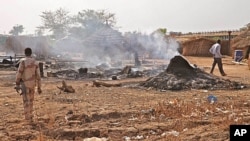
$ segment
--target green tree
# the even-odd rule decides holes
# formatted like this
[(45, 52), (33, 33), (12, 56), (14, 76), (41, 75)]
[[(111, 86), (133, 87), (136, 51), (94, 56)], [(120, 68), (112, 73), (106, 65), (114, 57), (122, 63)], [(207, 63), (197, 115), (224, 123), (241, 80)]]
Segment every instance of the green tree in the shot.
[(98, 11), (92, 10), (83, 10), (77, 13), (77, 15), (71, 16), (70, 17), (69, 12), (64, 9), (61, 8), (55, 11), (44, 11), (40, 16), (42, 20), (42, 25), (38, 27), (38, 31), (44, 31), (46, 34), (46, 31), (51, 32), (55, 39), (59, 39), (63, 37), (68, 34), (80, 38), (84, 38), (94, 33), (103, 27), (108, 26), (113, 28), (116, 23), (115, 14), (107, 12), (108, 11), (102, 10)]
[(76, 22), (80, 23), (80, 24), (86, 28), (90, 27), (91, 26), (99, 27), (100, 26), (107, 25), (111, 27), (113, 27), (115, 24), (116, 23), (115, 14), (106, 12), (105, 10), (96, 11), (88, 9), (89, 10), (84, 10), (80, 12), (78, 12), (78, 14), (76, 18)]
[(39, 16), (42, 18), (42, 22), (43, 22), (42, 26), (39, 26), (38, 29), (45, 30), (49, 30), (47, 31), (52, 32), (53, 36), (57, 39), (64, 37), (67, 34), (69, 26), (71, 23), (71, 18), (68, 11), (62, 8), (57, 9), (59, 10), (53, 11), (45, 11)]
[(116, 23), (116, 21), (115, 14), (111, 13), (106, 12), (108, 11), (102, 10), (98, 11), (87, 9), (89, 10), (83, 10), (76, 15), (73, 19), (74, 23), (75, 26), (70, 29), (70, 33), (84, 38), (85, 37), (90, 35), (93, 33), (94, 33), (100, 29), (105, 26), (114, 27), (114, 26)]
[(160, 32), (162, 33), (165, 34), (167, 33), (167, 29), (165, 28), (160, 28), (156, 30)]
[(18, 36), (20, 32), (21, 33), (22, 33), (24, 29), (23, 25), (17, 25), (12, 27), (14, 28), (8, 32), (10, 33), (8, 34), (11, 34), (15, 36)]

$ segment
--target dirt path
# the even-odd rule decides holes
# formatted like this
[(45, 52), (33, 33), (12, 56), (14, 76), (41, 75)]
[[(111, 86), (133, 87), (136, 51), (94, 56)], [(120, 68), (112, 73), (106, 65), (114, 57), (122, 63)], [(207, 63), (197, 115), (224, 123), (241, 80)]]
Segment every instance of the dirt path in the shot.
[[(92, 87), (92, 82), (86, 80), (78, 81), (66, 80), (67, 84), (72, 85), (75, 89), (77, 93), (66, 93), (60, 92), (57, 86), (61, 86), (61, 79), (47, 78), (43, 78), (43, 94), (39, 95), (35, 94), (34, 123), (29, 124), (23, 120), (23, 115), (22, 98), (13, 90), (15, 74), (15, 71), (0, 71), (0, 116), (1, 120), (0, 125), (0, 140), (7, 140), (82, 140), (88, 137), (103, 137), (112, 141), (133, 140), (163, 140), (229, 140), (229, 124), (250, 124), (250, 113), (248, 112), (250, 107), (250, 89), (234, 90), (218, 90), (214, 91), (202, 90), (166, 91), (162, 92), (151, 89), (144, 89), (121, 87)], [(223, 59), (225, 72), (229, 75), (224, 78), (250, 84), (250, 72), (247, 65), (241, 65), (232, 63), (232, 59), (229, 57)], [(194, 57), (187, 57), (190, 63), (195, 64), (209, 72), (212, 62), (212, 58)], [(217, 97), (218, 101), (212, 105), (207, 101), (207, 97), (212, 94)], [(145, 77), (140, 79), (131, 79), (119, 81), (108, 81), (113, 83), (132, 82), (145, 80)], [(66, 120), (65, 116), (70, 110), (74, 115)], [(217, 65), (214, 74), (219, 75)]]

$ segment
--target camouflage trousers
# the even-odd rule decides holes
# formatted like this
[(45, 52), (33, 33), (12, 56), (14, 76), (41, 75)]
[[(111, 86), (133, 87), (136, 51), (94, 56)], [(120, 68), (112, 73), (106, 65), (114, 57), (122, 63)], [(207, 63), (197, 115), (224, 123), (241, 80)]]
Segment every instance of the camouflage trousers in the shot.
[(33, 89), (26, 88), (26, 93), (24, 94), (22, 94), (23, 100), (24, 111), (25, 119), (28, 120), (32, 120), (33, 116), (33, 106), (34, 96), (35, 90)]

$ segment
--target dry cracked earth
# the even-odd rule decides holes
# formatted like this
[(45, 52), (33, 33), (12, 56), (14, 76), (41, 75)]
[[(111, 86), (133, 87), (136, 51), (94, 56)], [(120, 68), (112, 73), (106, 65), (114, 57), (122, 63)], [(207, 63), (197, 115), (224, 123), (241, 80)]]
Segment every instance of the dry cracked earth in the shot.
[[(56, 86), (61, 86), (62, 79), (50, 77), (46, 77), (42, 79), (42, 86), (43, 92), (41, 95), (35, 94), (34, 109), (34, 120), (31, 124), (24, 120), (22, 100), (21, 96), (15, 92), (14, 88), (15, 71), (11, 71), (4, 69), (0, 71), (0, 116), (1, 120), (0, 125), (0, 140), (7, 141), (21, 141), (25, 140), (34, 141), (52, 141), (91, 140), (86, 138), (96, 137), (100, 140), (119, 141), (141, 140), (150, 141), (208, 141), (220, 141), (229, 140), (229, 126), (233, 124), (250, 124), (250, 91), (249, 87), (239, 90), (225, 89), (221, 90), (189, 89), (176, 91), (168, 90), (160, 91), (153, 88), (139, 88), (126, 85), (119, 87), (92, 87), (92, 80), (65, 80), (67, 84), (72, 86), (76, 92), (70, 93), (61, 92)], [(222, 78), (240, 82), (250, 86), (250, 71), (246, 64), (238, 64), (232, 63), (232, 57), (225, 57), (223, 61), (225, 72), (229, 75)], [(200, 57), (186, 57), (190, 63), (195, 64), (208, 72), (212, 63), (212, 58)], [(146, 80), (148, 78), (131, 78), (129, 79), (106, 81), (106, 83), (120, 83), (133, 85)], [(217, 98), (216, 102), (210, 104), (207, 98), (210, 94)], [(220, 77), (217, 65), (213, 74)]]

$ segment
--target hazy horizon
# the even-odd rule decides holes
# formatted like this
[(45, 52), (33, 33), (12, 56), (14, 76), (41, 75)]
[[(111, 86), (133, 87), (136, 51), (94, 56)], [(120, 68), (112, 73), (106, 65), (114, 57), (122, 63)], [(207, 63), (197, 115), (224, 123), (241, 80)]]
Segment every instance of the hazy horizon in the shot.
[(151, 32), (159, 28), (166, 28), (168, 32), (171, 31), (186, 33), (187, 32), (213, 31), (224, 30), (236, 30), (243, 27), (250, 22), (250, 17), (248, 7), (250, 5), (250, 1), (246, 0), (234, 0), (230, 1), (222, 0), (184, 0), (186, 1), (178, 0), (138, 0), (134, 1), (130, 0), (107, 0), (103, 1), (95, 0), (38, 0), (11, 0), (5, 1), (1, 1), (0, 15), (1, 19), (0, 24), (0, 34), (8, 34), (14, 25), (22, 25), (25, 27), (23, 34), (34, 34), (36, 27), (42, 24), (40, 16), (43, 11), (54, 11), (60, 8), (68, 10), (71, 15), (75, 15), (80, 11), (88, 9), (99, 10), (106, 10), (111, 13), (115, 13), (117, 21), (116, 27), (123, 32), (130, 31)]

